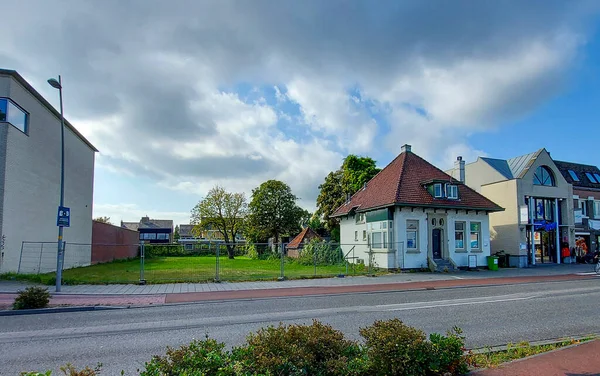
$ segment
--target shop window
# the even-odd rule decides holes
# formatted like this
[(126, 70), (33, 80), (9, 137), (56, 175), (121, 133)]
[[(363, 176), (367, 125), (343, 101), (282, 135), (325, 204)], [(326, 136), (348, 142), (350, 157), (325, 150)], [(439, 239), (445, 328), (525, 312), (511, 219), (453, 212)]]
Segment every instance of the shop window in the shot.
[(464, 238), (464, 234), (465, 222), (456, 222), (455, 225), (455, 248), (461, 250), (465, 249)]
[(481, 248), (481, 223), (479, 222), (471, 222), (470, 225), (470, 248), (476, 250)]
[(411, 250), (415, 250), (418, 249), (418, 241), (419, 225), (419, 221), (417, 220), (411, 220), (407, 221), (406, 231), (407, 243), (407, 249)]

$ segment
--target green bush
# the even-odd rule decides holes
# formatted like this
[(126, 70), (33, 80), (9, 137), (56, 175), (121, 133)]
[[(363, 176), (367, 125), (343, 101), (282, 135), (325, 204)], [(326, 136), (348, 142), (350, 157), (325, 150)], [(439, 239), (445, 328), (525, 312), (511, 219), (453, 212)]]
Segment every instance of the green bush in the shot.
[(13, 309), (17, 310), (24, 309), (35, 309), (44, 308), (48, 306), (50, 299), (50, 294), (46, 288), (36, 287), (28, 287), (23, 291), (19, 291), (17, 296), (13, 304)]
[(185, 250), (183, 245), (171, 244), (145, 244), (144, 247), (144, 255), (146, 258), (165, 257), (184, 256), (188, 254)]
[(344, 262), (342, 249), (338, 246), (333, 245), (316, 239), (313, 239), (300, 250), (297, 262), (303, 265), (336, 265)]
[(447, 337), (436, 333), (431, 334), (429, 339), (431, 344), (429, 370), (435, 374), (442, 374), (461, 375), (467, 373), (468, 369), (468, 359), (464, 358), (465, 344), (465, 338), (462, 334), (462, 330), (455, 326), (451, 331), (447, 332)]
[(259, 259), (259, 254), (254, 244), (250, 244), (245, 247), (246, 249), (246, 256), (250, 258), (251, 259), (255, 260)]
[(368, 327), (359, 329), (360, 335), (364, 338), (369, 362), (369, 370), (371, 375), (425, 375), (426, 366), (428, 362), (429, 347), (424, 332), (406, 325), (398, 319), (393, 319), (386, 321), (377, 321), (372, 325)]
[(215, 375), (221, 376), (234, 375), (231, 366), (230, 353), (224, 350), (225, 345), (207, 337), (205, 340), (196, 340), (187, 345), (182, 346), (177, 349), (168, 347), (165, 356), (154, 356), (150, 362), (146, 363), (146, 369), (140, 373), (140, 376), (176, 376)]
[(359, 375), (363, 373), (366, 362), (363, 358), (360, 346), (355, 342), (345, 339), (343, 333), (315, 320), (311, 325), (282, 325), (260, 329), (257, 333), (248, 335), (246, 346), (234, 350), (234, 357), (239, 367), (245, 370), (246, 374), (271, 375)]
[[(64, 366), (60, 367), (61, 373), (66, 376), (100, 376), (100, 370), (102, 365), (100, 363), (93, 369), (87, 367), (83, 369), (79, 370), (69, 363)], [(51, 376), (53, 372), (49, 370), (43, 373), (37, 372), (22, 372), (20, 376)]]

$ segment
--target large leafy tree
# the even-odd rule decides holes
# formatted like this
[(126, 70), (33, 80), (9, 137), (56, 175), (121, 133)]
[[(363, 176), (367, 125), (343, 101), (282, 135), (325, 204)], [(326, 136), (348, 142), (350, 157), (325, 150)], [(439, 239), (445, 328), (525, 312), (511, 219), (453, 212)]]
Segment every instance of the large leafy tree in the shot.
[(247, 225), (249, 233), (258, 234), (261, 238), (269, 237), (273, 237), (276, 244), (279, 242), (281, 235), (299, 232), (302, 219), (306, 214), (305, 211), (296, 204), (297, 198), (292, 192), (291, 188), (286, 184), (277, 180), (268, 180), (252, 191), (252, 197), (249, 206), (249, 213)]
[(247, 212), (247, 202), (244, 194), (228, 192), (222, 186), (214, 186), (208, 193), (192, 210), (191, 215), (191, 221), (194, 226), (193, 230), (196, 234), (200, 234), (204, 230), (210, 228), (218, 230), (223, 236), (227, 249), (229, 258), (234, 260), (234, 255), (236, 239), (236, 234), (241, 233)]
[(319, 186), (319, 194), (317, 198), (317, 210), (316, 214), (324, 220), (326, 228), (334, 234), (337, 233), (338, 220), (329, 217), (345, 202), (346, 198), (357, 192), (363, 185), (374, 177), (381, 170), (376, 165), (376, 161), (369, 157), (361, 157), (354, 155), (348, 155), (344, 160), (340, 168), (336, 171), (330, 172), (326, 177), (324, 183)]
[(94, 221), (103, 223), (108, 224), (112, 224), (110, 220), (110, 217), (106, 216), (102, 216), (104, 217), (98, 217), (94, 219)]

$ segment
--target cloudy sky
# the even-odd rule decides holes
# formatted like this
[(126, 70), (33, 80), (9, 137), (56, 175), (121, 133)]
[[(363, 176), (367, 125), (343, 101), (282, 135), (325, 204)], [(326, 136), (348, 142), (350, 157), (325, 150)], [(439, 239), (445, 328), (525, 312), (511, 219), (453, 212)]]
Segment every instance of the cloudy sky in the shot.
[(459, 155), (470, 161), (483, 154), (504, 159), (546, 147), (555, 158), (599, 165), (596, 140), (600, 139), (600, 1), (426, 1), (246, 0), (242, 1), (66, 0), (11, 0), (3, 5), (0, 51), (0, 67), (17, 70), (56, 106), (57, 95), (45, 82), (48, 77), (62, 74), (66, 116), (100, 151), (96, 160), (94, 214), (110, 216), (113, 222), (138, 219), (142, 214), (187, 223), (190, 210), (215, 183), (246, 194), (266, 179), (279, 179), (288, 183), (306, 208), (313, 209), (319, 183), (350, 153), (372, 156), (383, 168), (408, 142), (416, 153), (445, 168)]

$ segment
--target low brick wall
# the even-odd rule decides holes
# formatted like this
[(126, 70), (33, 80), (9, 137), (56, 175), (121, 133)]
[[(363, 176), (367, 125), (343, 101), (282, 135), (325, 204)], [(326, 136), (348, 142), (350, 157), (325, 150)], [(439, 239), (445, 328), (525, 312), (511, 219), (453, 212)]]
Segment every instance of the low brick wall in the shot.
[(91, 264), (95, 264), (105, 262), (109, 262), (114, 260), (131, 258), (138, 256), (139, 232), (100, 222), (93, 221), (92, 236)]

